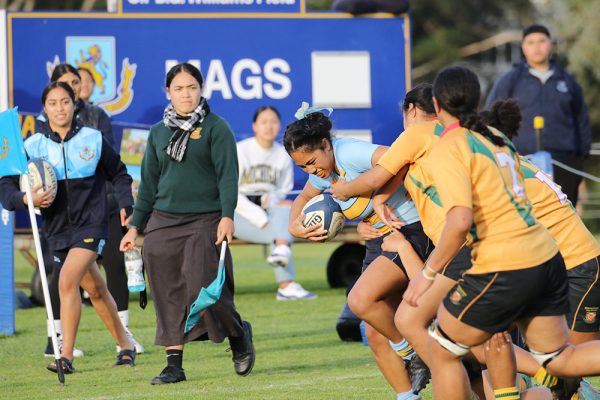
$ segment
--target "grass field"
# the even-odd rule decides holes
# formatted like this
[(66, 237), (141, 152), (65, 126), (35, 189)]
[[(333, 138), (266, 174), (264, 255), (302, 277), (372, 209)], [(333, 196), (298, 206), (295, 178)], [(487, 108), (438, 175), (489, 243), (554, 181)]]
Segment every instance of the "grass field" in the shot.
[[(276, 302), (275, 297), (276, 286), (271, 268), (265, 263), (262, 246), (238, 246), (232, 248), (235, 264), (236, 302), (242, 317), (253, 322), (257, 360), (253, 373), (244, 379), (234, 374), (228, 344), (194, 343), (185, 348), (184, 365), (188, 381), (164, 387), (150, 386), (150, 379), (166, 365), (163, 348), (154, 346), (154, 313), (152, 301), (143, 312), (132, 298), (130, 309), (130, 327), (137, 339), (145, 345), (146, 353), (140, 356), (135, 369), (110, 367), (116, 357), (114, 343), (92, 308), (84, 308), (76, 346), (85, 351), (85, 357), (75, 360), (76, 374), (68, 375), (66, 387), (59, 386), (55, 375), (44, 369), (49, 360), (41, 357), (46, 341), (45, 309), (19, 310), (16, 315), (17, 335), (0, 338), (0, 398), (13, 399), (174, 399), (394, 399), (394, 394), (378, 371), (367, 348), (358, 343), (344, 343), (338, 339), (334, 324), (345, 301), (345, 290), (328, 288), (325, 277), (325, 263), (336, 244), (311, 245), (299, 243), (295, 248), (298, 281), (319, 295), (318, 300), (297, 302)], [(31, 268), (17, 255), (16, 281), (25, 282), (30, 280)]]
[[(16, 311), (17, 335), (10, 337), (0, 337), (0, 399), (193, 399), (394, 399), (394, 394), (378, 371), (368, 349), (361, 344), (340, 342), (335, 329), (335, 323), (345, 301), (345, 290), (328, 288), (325, 277), (325, 263), (337, 244), (299, 244), (295, 246), (297, 278), (305, 287), (319, 295), (318, 300), (294, 302), (276, 302), (275, 297), (276, 286), (271, 268), (265, 263), (262, 246), (237, 246), (232, 248), (235, 263), (236, 303), (242, 317), (252, 322), (257, 354), (256, 365), (251, 375), (242, 379), (234, 373), (227, 344), (193, 343), (185, 348), (184, 365), (188, 381), (160, 387), (149, 385), (150, 379), (161, 371), (165, 364), (163, 348), (152, 345), (155, 332), (153, 302), (143, 311), (133, 297), (130, 304), (130, 327), (139, 341), (145, 345), (146, 353), (140, 355), (135, 368), (112, 368), (116, 353), (113, 340), (91, 307), (84, 308), (76, 347), (85, 350), (85, 357), (75, 360), (76, 374), (68, 375), (66, 387), (59, 386), (55, 375), (45, 370), (48, 359), (41, 356), (46, 342), (45, 310), (41, 308)], [(17, 254), (15, 276), (16, 282), (28, 282), (33, 269)], [(423, 400), (432, 399), (429, 387), (423, 393)], [(596, 378), (591, 381), (599, 387), (600, 380)]]

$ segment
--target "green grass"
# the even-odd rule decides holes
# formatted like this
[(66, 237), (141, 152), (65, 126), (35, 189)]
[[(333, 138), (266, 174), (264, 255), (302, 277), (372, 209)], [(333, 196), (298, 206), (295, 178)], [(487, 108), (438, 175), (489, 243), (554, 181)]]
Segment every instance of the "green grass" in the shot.
[[(0, 399), (42, 399), (59, 397), (65, 399), (292, 399), (394, 399), (394, 393), (380, 374), (368, 349), (359, 343), (340, 342), (335, 329), (335, 323), (345, 301), (345, 290), (328, 288), (325, 276), (326, 260), (338, 244), (299, 244), (295, 246), (297, 280), (320, 296), (316, 301), (277, 302), (275, 298), (276, 286), (271, 268), (265, 263), (262, 246), (236, 246), (232, 248), (235, 263), (236, 303), (242, 317), (252, 322), (258, 359), (252, 374), (244, 378), (237, 377), (233, 370), (227, 343), (217, 344), (206, 342), (188, 344), (183, 357), (188, 382), (162, 387), (150, 386), (150, 379), (161, 371), (165, 364), (163, 347), (153, 346), (155, 327), (153, 302), (143, 311), (137, 306), (137, 298), (132, 298), (130, 305), (130, 327), (139, 341), (145, 345), (146, 353), (139, 356), (135, 369), (110, 367), (115, 359), (115, 344), (92, 308), (84, 308), (76, 345), (85, 351), (85, 357), (75, 360), (76, 374), (67, 376), (67, 386), (59, 386), (55, 375), (44, 369), (49, 359), (41, 357), (46, 341), (45, 309), (18, 310), (16, 314), (17, 335), (0, 337)], [(16, 282), (29, 282), (33, 270), (17, 253), (15, 275)], [(429, 387), (423, 393), (423, 400), (432, 399)], [(591, 381), (598, 387), (600, 379), (596, 378)]]
[[(320, 296), (317, 300), (298, 302), (276, 302), (275, 297), (276, 286), (273, 272), (264, 261), (262, 246), (237, 246), (232, 248), (235, 263), (236, 303), (242, 317), (253, 322), (257, 360), (252, 374), (242, 379), (234, 374), (227, 343), (217, 344), (205, 342), (188, 344), (183, 357), (188, 382), (164, 387), (150, 386), (150, 379), (165, 366), (164, 348), (153, 345), (155, 320), (152, 301), (145, 310), (141, 310), (133, 298), (130, 307), (130, 327), (139, 341), (145, 345), (146, 353), (139, 356), (135, 369), (110, 367), (115, 359), (115, 344), (92, 308), (84, 308), (76, 345), (85, 351), (85, 357), (75, 360), (76, 374), (67, 376), (67, 386), (59, 387), (56, 377), (44, 368), (50, 359), (41, 357), (46, 341), (45, 309), (41, 308), (16, 311), (17, 335), (0, 338), (0, 398), (19, 399), (51, 398), (74, 399), (184, 399), (335, 399), (394, 398), (394, 393), (381, 376), (367, 348), (358, 343), (341, 343), (335, 330), (336, 320), (345, 301), (345, 290), (328, 288), (325, 276), (325, 264), (336, 244), (311, 245), (295, 245), (297, 280)], [(16, 281), (28, 282), (31, 276), (31, 267), (17, 254)]]

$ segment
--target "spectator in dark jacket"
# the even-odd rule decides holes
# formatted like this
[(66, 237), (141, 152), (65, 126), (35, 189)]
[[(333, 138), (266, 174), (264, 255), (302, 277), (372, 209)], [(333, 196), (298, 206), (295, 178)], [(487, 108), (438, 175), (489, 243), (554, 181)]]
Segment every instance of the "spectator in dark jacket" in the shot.
[[(541, 25), (532, 25), (523, 31), (522, 51), (525, 59), (496, 81), (486, 101), (486, 107), (489, 108), (497, 99), (516, 98), (523, 113), (523, 122), (518, 136), (513, 140), (519, 152), (524, 155), (530, 154), (536, 151), (536, 141), (533, 120), (535, 116), (542, 116), (545, 122), (545, 126), (541, 140), (541, 149), (550, 152), (553, 158), (581, 171), (585, 157), (590, 153), (592, 136), (588, 113), (581, 88), (573, 76), (551, 59), (552, 45), (550, 33), (547, 28)], [(574, 206), (577, 202), (577, 195), (581, 177), (558, 167), (554, 167), (554, 180), (558, 183)]]

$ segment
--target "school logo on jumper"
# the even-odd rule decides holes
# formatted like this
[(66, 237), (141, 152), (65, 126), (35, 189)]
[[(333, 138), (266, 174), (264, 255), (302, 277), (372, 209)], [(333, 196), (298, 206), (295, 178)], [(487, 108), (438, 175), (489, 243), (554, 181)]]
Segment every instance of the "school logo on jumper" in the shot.
[[(115, 37), (88, 37), (68, 36), (66, 40), (66, 62), (74, 66), (87, 69), (92, 75), (95, 85), (90, 101), (103, 108), (111, 115), (119, 114), (126, 110), (132, 102), (134, 94), (133, 83), (138, 65), (130, 63), (129, 58), (122, 58), (120, 75), (118, 75), (118, 64), (116, 58)], [(47, 62), (47, 72), (50, 77), (53, 70), (61, 61), (57, 54), (52, 61)]]
[(567, 93), (568, 91), (568, 87), (565, 81), (563, 80), (557, 82), (556, 88), (559, 92), (563, 93)]
[(0, 160), (4, 158), (9, 154), (8, 139), (7, 137), (4, 137), (2, 141), (2, 144), (0, 148)]
[(596, 322), (597, 315), (598, 311), (598, 307), (585, 307), (586, 314), (583, 318), (583, 321), (588, 324), (592, 324)]
[(459, 305), (461, 301), (465, 296), (466, 298), (466, 292), (459, 286), (457, 286), (455, 290), (451, 296), (450, 295), (450, 300), (453, 304), (458, 305)]
[(94, 157), (95, 153), (93, 150), (91, 152), (88, 147), (85, 147), (82, 153), (80, 150), (79, 154), (80, 158), (84, 160), (84, 161), (88, 161), (92, 159)]
[(196, 140), (196, 139), (200, 139), (202, 137), (201, 133), (202, 129), (201, 127), (196, 129), (190, 134), (190, 138)]

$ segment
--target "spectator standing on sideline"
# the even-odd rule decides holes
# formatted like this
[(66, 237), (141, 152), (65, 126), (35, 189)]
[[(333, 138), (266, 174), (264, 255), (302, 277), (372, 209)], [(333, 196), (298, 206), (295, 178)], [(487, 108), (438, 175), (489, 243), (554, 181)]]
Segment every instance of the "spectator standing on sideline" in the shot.
[[(532, 25), (523, 30), (522, 51), (525, 59), (496, 81), (486, 101), (487, 109), (498, 99), (514, 98), (518, 100), (523, 116), (523, 123), (518, 135), (513, 140), (520, 154), (527, 155), (536, 151), (536, 139), (533, 124), (534, 117), (541, 116), (545, 119), (545, 127), (541, 140), (541, 149), (551, 153), (552, 158), (579, 170), (583, 169), (583, 162), (590, 152), (592, 136), (587, 107), (584, 101), (582, 90), (575, 78), (551, 58), (552, 45), (550, 32), (544, 25)], [(575, 207), (578, 199), (578, 188), (582, 178), (559, 167), (554, 167), (554, 179)]]
[[(117, 203), (114, 194), (114, 190), (111, 184), (107, 183), (107, 189), (109, 208), (109, 236), (103, 250), (103, 260), (101, 264), (105, 271), (107, 284), (109, 291), (114, 298), (117, 305), (119, 316), (129, 337), (134, 343), (137, 354), (142, 354), (145, 350), (142, 344), (137, 341), (129, 329), (129, 290), (127, 286), (127, 277), (125, 264), (123, 254), (119, 249), (119, 245), (124, 233), (119, 219)], [(87, 68), (80, 67), (76, 69), (80, 76), (80, 89), (79, 94), (80, 108), (94, 108), (104, 112), (89, 113), (87, 124), (93, 127), (100, 125), (100, 121), (104, 119), (104, 116), (108, 116), (106, 111), (94, 105), (90, 100), (95, 88), (95, 82), (91, 72)], [(111, 124), (111, 141), (114, 142)], [(121, 350), (117, 345), (117, 352)], [(93, 114), (98, 117), (92, 118)]]
[(267, 260), (273, 267), (278, 285), (277, 300), (316, 299), (316, 295), (306, 290), (298, 283), (294, 281), (295, 273), (291, 245), (294, 239), (288, 231), (288, 225), (291, 203), (286, 197), (293, 188), (293, 168), (291, 159), (281, 144), (274, 142), (281, 128), (280, 114), (274, 107), (262, 106), (254, 112), (252, 127), (255, 136), (240, 141), (237, 145), (239, 172), (238, 204), (235, 211), (235, 234), (239, 239), (255, 243), (262, 243), (271, 245), (271, 252)]

